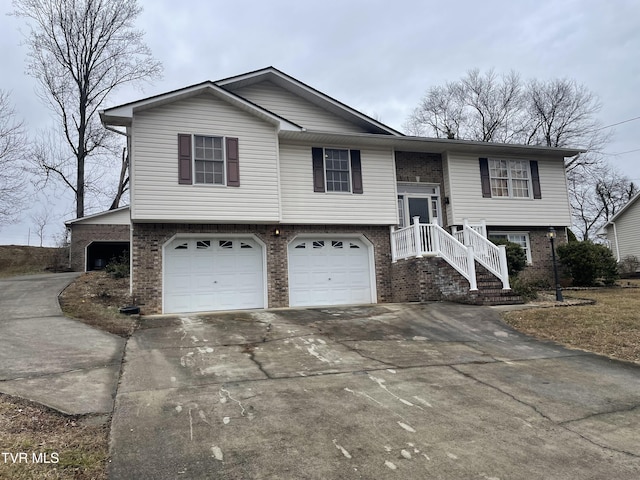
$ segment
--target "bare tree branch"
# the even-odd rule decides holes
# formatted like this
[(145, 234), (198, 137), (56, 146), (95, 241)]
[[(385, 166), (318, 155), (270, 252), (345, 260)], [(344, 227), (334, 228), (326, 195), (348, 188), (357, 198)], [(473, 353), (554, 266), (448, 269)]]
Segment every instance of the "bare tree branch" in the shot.
[(76, 216), (84, 216), (86, 162), (111, 147), (111, 133), (100, 126), (97, 116), (98, 110), (110, 93), (122, 84), (157, 78), (162, 70), (160, 63), (153, 59), (149, 49), (143, 42), (143, 32), (134, 28), (134, 22), (142, 10), (135, 0), (14, 0), (14, 15), (25, 18), (31, 27), (25, 39), (30, 49), (27, 72), (39, 82), (39, 96), (59, 117), (64, 138), (74, 156), (74, 169), (61, 169), (54, 159), (41, 158), (44, 173), (56, 172), (76, 195)]
[(22, 168), (22, 160), (25, 155), (25, 150), (27, 145), (22, 122), (17, 119), (15, 111), (9, 100), (9, 94), (0, 89), (0, 225), (13, 222), (24, 205), (25, 197), (25, 183)]

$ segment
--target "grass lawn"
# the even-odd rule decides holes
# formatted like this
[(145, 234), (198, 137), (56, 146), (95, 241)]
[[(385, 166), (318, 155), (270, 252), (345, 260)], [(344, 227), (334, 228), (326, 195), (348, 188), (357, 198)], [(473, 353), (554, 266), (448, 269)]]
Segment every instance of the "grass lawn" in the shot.
[[(15, 480), (37, 479), (47, 480), (51, 479), (98, 480), (106, 479), (106, 463), (108, 456), (108, 423), (96, 422), (90, 417), (68, 416), (30, 402), (0, 394), (0, 445), (2, 452), (13, 454), (17, 462), (13, 463), (8, 455), (0, 455), (0, 479)], [(46, 459), (49, 463), (33, 463), (33, 454), (42, 461)], [(19, 453), (27, 453), (26, 462), (18, 460)]]
[(83, 274), (64, 290), (60, 296), (60, 304), (63, 311), (67, 316), (78, 320), (93, 327), (127, 338), (132, 335), (137, 325), (137, 317), (119, 313), (119, 308), (131, 304), (131, 299), (129, 293), (129, 278), (114, 278), (101, 271), (97, 271)]
[(538, 338), (551, 340), (565, 345), (571, 348), (578, 348), (625, 361), (640, 363), (640, 280), (623, 280), (618, 283), (624, 287), (564, 291), (565, 298), (575, 297), (594, 300), (595, 304), (591, 305), (520, 310), (505, 313), (503, 317), (506, 323), (520, 331)]

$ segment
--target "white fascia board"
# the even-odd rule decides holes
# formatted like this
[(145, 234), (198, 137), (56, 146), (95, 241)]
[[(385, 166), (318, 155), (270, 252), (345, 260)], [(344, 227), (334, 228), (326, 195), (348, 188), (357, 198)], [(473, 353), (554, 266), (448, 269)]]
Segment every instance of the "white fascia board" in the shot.
[(614, 224), (615, 221), (640, 198), (640, 193), (636, 193), (628, 202), (628, 203), (621, 208), (605, 225), (604, 228), (605, 226)]
[(276, 126), (279, 130), (288, 131), (302, 131), (302, 128), (294, 123), (248, 101), (216, 85), (212, 81), (204, 83), (130, 103), (100, 111), (100, 117), (103, 125), (130, 126), (134, 113), (146, 110), (204, 93), (210, 93), (223, 100)]
[(389, 146), (401, 151), (410, 151), (434, 153), (461, 153), (483, 155), (512, 155), (538, 157), (543, 156), (571, 157), (584, 150), (538, 146), (513, 144), (505, 144), (459, 140), (453, 140), (424, 137), (395, 137), (380, 134), (354, 133), (346, 134), (306, 130), (302, 132), (283, 132), (279, 135), (284, 139), (303, 142), (331, 143), (344, 145), (355, 144), (378, 146)]

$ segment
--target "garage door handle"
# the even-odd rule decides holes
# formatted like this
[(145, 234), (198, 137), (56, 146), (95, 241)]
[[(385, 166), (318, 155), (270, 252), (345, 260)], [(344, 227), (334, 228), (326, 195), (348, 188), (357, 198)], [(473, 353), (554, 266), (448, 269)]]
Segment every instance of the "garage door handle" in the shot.
[(219, 282), (215, 281), (212, 283), (216, 284)]
[(329, 282), (331, 279), (332, 278), (328, 278)]

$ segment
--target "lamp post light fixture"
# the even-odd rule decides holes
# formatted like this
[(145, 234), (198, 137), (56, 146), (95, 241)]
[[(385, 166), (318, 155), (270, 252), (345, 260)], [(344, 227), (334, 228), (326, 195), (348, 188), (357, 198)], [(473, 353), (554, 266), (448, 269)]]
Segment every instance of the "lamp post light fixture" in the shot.
[(554, 274), (556, 295), (556, 301), (563, 302), (563, 298), (561, 288), (559, 282), (558, 272), (555, 252), (554, 241), (556, 237), (556, 231), (554, 227), (549, 227), (547, 235), (550, 241), (551, 246), (552, 258)]

